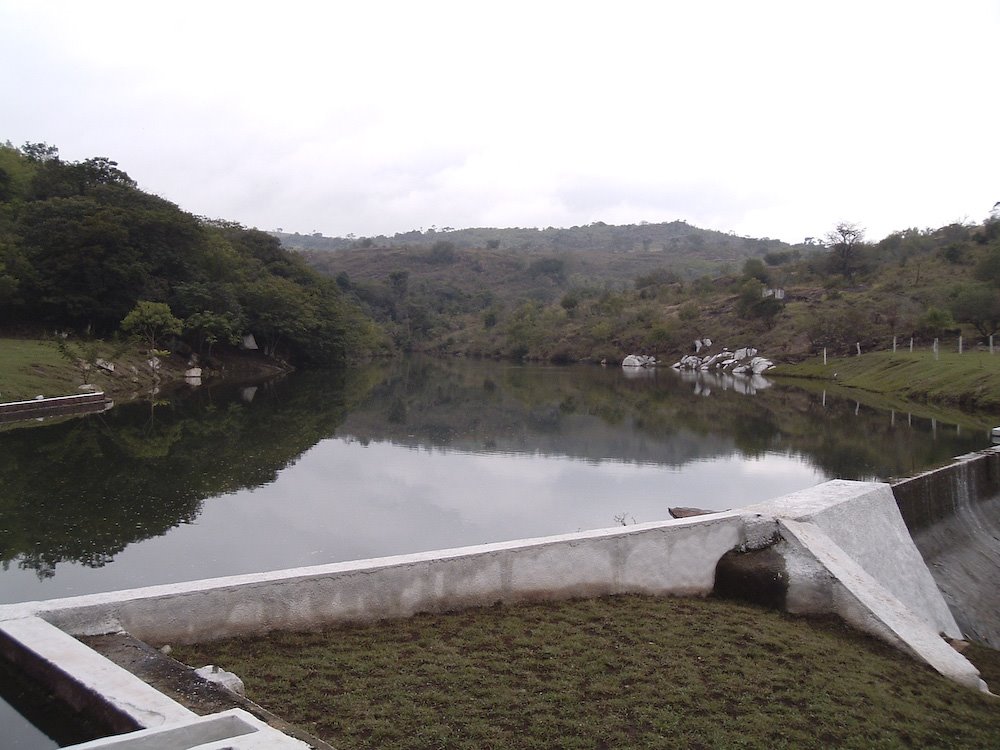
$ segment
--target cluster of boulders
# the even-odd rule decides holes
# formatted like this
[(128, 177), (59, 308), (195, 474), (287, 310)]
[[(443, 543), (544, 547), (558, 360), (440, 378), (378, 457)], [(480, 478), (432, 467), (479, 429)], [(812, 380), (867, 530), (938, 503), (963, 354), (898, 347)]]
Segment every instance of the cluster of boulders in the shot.
[[(731, 352), (728, 348), (724, 347), (716, 354), (690, 354), (683, 357), (673, 365), (674, 369), (682, 370), (727, 372), (735, 374), (758, 375), (775, 366), (772, 361), (758, 355), (758, 349), (751, 347), (744, 347)], [(700, 352), (706, 345), (703, 340), (696, 343), (696, 351)], [(707, 347), (711, 345), (709, 340)]]

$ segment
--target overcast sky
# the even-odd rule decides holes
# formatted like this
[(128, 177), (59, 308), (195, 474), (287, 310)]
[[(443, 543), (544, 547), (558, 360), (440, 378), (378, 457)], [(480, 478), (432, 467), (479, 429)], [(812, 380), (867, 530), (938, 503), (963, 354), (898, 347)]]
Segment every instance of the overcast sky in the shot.
[(142, 186), (194, 213), (267, 229), (361, 236), (437, 226), (561, 226), (683, 219), (696, 226), (794, 241), (823, 234), (841, 219), (861, 223), (873, 239), (898, 229), (983, 220), (1000, 194), (1000, 1), (680, 2), (437, 2), (184, 2), (134, 2), (0, 0), (0, 142), (48, 141), (69, 161), (108, 155)]

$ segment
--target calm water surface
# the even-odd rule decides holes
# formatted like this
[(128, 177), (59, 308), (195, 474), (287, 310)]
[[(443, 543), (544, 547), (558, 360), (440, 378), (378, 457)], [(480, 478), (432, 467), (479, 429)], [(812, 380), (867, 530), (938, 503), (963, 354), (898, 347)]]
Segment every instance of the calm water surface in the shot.
[(989, 443), (986, 431), (912, 418), (789, 387), (697, 381), (664, 370), (631, 377), (619, 368), (520, 366), (487, 362), (409, 360), (338, 374), (305, 372), (259, 388), (207, 388), (160, 403), (122, 406), (102, 415), (0, 433), (0, 602), (12, 602), (506, 540), (665, 519), (672, 505), (719, 509), (737, 507), (838, 477), (868, 479), (908, 474)]

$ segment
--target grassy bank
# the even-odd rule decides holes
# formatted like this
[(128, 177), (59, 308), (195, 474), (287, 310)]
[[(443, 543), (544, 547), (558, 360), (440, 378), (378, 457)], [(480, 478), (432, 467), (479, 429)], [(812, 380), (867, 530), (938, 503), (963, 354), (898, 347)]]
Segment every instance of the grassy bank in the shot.
[[(189, 367), (187, 357), (176, 354), (160, 357), (160, 367), (155, 374), (148, 364), (148, 355), (138, 346), (105, 341), (71, 342), (66, 353), (61, 352), (55, 340), (0, 338), (0, 402), (31, 399), (40, 394), (49, 397), (79, 393), (81, 384), (89, 383), (118, 402), (149, 397), (154, 388), (165, 389), (173, 385), (184, 386), (184, 371)], [(274, 375), (288, 369), (279, 363), (261, 356), (233, 351), (220, 353), (213, 359), (214, 368), (205, 370), (205, 376), (216, 378), (222, 377), (248, 381)], [(114, 371), (109, 371), (93, 365), (98, 357), (114, 363)], [(89, 368), (81, 369), (80, 359), (90, 362)]]
[(896, 352), (884, 351), (865, 354), (859, 357), (830, 358), (825, 366), (820, 358), (814, 358), (795, 365), (781, 365), (772, 372), (776, 375), (837, 381), (838, 385), (883, 394), (890, 394), (909, 399), (957, 405), (965, 409), (1000, 412), (1000, 354), (992, 355), (986, 352), (942, 352), (937, 357), (931, 352)]
[[(127, 400), (149, 394), (155, 386), (163, 386), (182, 379), (187, 359), (176, 355), (162, 358), (159, 370), (154, 374), (147, 362), (148, 356), (135, 346), (95, 340), (80, 344), (71, 341), (64, 355), (55, 340), (0, 338), (0, 402), (31, 399), (40, 394), (49, 397), (81, 393), (80, 386), (85, 383), (91, 384), (115, 400)], [(99, 358), (114, 363), (114, 371), (105, 370), (93, 364)], [(88, 362), (90, 366), (83, 370), (81, 360)]]
[(52, 341), (9, 339), (0, 339), (0, 402), (29, 399), (41, 394), (48, 396), (67, 395), (77, 393), (81, 382), (78, 370), (60, 354)]
[(175, 649), (176, 657), (197, 667), (211, 662), (237, 672), (247, 684), (247, 696), (336, 746), (359, 748), (583, 748), (714, 747), (779, 748), (1000, 747), (1000, 714), (998, 701), (959, 687), (881, 643), (858, 635), (838, 622), (797, 619), (777, 612), (721, 601), (622, 596), (566, 602), (480, 609), (305, 634), (277, 633), (264, 638), (240, 639)]

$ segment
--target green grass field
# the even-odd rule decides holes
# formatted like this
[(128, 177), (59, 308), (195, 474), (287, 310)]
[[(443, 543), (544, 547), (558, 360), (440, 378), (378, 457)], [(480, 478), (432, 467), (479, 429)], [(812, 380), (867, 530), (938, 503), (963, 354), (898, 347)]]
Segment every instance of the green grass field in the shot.
[(711, 600), (619, 596), (566, 602), (485, 608), (311, 633), (285, 633), (178, 648), (173, 655), (191, 665), (217, 664), (242, 676), (248, 697), (340, 748), (891, 748), (1000, 747), (1000, 701), (952, 684), (927, 667), (832, 620), (808, 620), (740, 604)]
[(37, 395), (55, 396), (79, 393), (78, 387), (81, 383), (79, 371), (61, 355), (53, 341), (0, 338), (0, 403), (33, 398)]
[(833, 380), (844, 386), (884, 394), (892, 394), (899, 397), (960, 405), (964, 408), (995, 412), (1000, 412), (1000, 353), (994, 355), (981, 351), (967, 352), (961, 355), (956, 352), (943, 352), (936, 356), (931, 352), (883, 351), (864, 354), (859, 357), (828, 358), (828, 364), (824, 366), (821, 358), (814, 358), (795, 365), (781, 365), (772, 372), (776, 375)]

